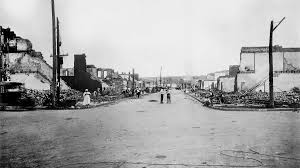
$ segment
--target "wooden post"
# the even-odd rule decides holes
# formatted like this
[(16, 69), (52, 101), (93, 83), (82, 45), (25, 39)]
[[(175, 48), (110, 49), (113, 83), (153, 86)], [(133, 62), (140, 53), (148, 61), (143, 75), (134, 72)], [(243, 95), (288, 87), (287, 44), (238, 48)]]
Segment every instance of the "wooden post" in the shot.
[(160, 88), (162, 85), (162, 81), (161, 74), (162, 68), (161, 66), (160, 73)]
[(133, 83), (132, 84), (132, 96), (134, 96), (135, 85), (134, 81), (135, 83), (135, 78), (134, 74), (135, 76), (134, 72), (134, 68), (132, 74), (133, 78), (132, 76), (133, 81), (132, 79)]
[(0, 26), (0, 83), (2, 80), (2, 70), (3, 66), (2, 68), (3, 64), (2, 53), (3, 45), (5, 45), (1, 43), (5, 40), (1, 38), (5, 37), (3, 36), (2, 35), (2, 26)]
[(51, 0), (52, 14), (52, 37), (53, 53), (53, 70), (52, 83), (51, 87), (52, 95), (52, 107), (55, 108), (56, 106), (56, 86), (57, 88), (56, 79), (57, 64), (56, 47), (56, 41), (55, 24), (55, 11), (54, 0)]
[(61, 57), (60, 59), (61, 55), (60, 57), (60, 49), (61, 43), (59, 38), (60, 36), (59, 24), (59, 20), (57, 17), (57, 38), (56, 36), (57, 42), (56, 41), (57, 47), (57, 63), (58, 61), (57, 66), (57, 104), (59, 104), (60, 92), (60, 65), (61, 67), (60, 61)]
[(272, 48), (273, 49), (272, 45), (273, 31), (273, 21), (271, 21), (270, 29), (269, 46), (269, 106), (270, 108), (274, 108), (274, 101), (273, 84), (273, 58), (272, 54), (273, 52)]

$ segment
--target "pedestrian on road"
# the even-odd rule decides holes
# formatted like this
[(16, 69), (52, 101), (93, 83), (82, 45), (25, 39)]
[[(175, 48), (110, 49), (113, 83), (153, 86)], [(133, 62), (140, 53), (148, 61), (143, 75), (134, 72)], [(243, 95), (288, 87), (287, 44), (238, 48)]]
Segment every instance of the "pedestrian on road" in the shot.
[(83, 101), (83, 105), (90, 105), (90, 97), (91, 93), (87, 90), (89, 89), (85, 89), (85, 92), (83, 94), (84, 100)]
[(214, 96), (213, 92), (211, 90), (209, 98), (210, 102), (210, 106), (213, 106), (213, 102)]
[(137, 96), (139, 99), (141, 92), (139, 88), (138, 87), (136, 91), (137, 92)]
[(171, 95), (169, 89), (167, 91), (167, 103), (171, 103)]
[(161, 104), (163, 104), (164, 92), (163, 88), (162, 87), (160, 91), (161, 99)]

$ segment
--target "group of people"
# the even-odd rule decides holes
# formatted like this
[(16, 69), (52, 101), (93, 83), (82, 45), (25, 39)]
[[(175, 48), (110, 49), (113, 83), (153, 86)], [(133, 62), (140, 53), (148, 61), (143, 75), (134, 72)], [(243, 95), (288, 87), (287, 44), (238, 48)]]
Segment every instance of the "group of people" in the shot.
[(170, 90), (168, 88), (164, 90), (163, 87), (160, 91), (161, 99), (160, 103), (163, 104), (164, 94), (166, 94), (167, 98), (167, 103), (171, 103), (171, 97)]
[(145, 91), (140, 88), (138, 87), (135, 89), (134, 89), (133, 93), (130, 88), (123, 89), (122, 94), (126, 97), (132, 96), (136, 95), (138, 99), (139, 97), (140, 99), (140, 97), (144, 92)]

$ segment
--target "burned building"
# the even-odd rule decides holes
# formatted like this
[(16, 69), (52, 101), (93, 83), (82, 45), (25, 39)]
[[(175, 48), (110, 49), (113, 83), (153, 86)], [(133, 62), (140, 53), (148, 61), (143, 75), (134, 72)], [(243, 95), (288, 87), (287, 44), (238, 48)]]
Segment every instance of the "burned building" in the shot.
[[(70, 87), (77, 90), (84, 91), (85, 89), (89, 89), (91, 91), (96, 91), (99, 87), (101, 91), (102, 85), (102, 84), (100, 80), (98, 78), (87, 71), (86, 59), (86, 55), (84, 54), (75, 54), (74, 57), (74, 62), (73, 75), (71, 75), (72, 69), (62, 69), (63, 74), (61, 74), (62, 79), (66, 81)], [(69, 74), (69, 76), (68, 76), (64, 74)]]
[(97, 68), (97, 74), (98, 78), (102, 79), (111, 78), (113, 77), (115, 73), (113, 69), (109, 68)]
[(228, 70), (222, 70), (224, 71), (219, 71), (212, 73), (207, 74), (206, 79), (199, 80), (200, 85), (199, 83), (201, 89), (208, 89), (206, 90), (211, 89), (218, 88), (218, 78), (222, 76), (227, 76), (229, 72)]
[(221, 75), (218, 79), (218, 89), (225, 92), (233, 92), (237, 90), (236, 85), (237, 87), (236, 80), (237, 75), (239, 72), (239, 65), (230, 65), (229, 68), (228, 75), (222, 76)]
[[(240, 54), (240, 65), (239, 72), (237, 76), (237, 90), (239, 91), (254, 90), (258, 91), (259, 90), (268, 92), (269, 88), (268, 86), (269, 84), (269, 47), (242, 47)], [(286, 91), (290, 91), (294, 87), (300, 87), (300, 48), (284, 48), (281, 46), (273, 46), (273, 69), (274, 91), (277, 92)]]
[(91, 74), (93, 76), (98, 77), (98, 71), (96, 67), (94, 66), (96, 65), (87, 65), (86, 68), (87, 72)]
[[(37, 51), (33, 50), (32, 43), (27, 39), (20, 37), (16, 36), (14, 32), (12, 32), (9, 28), (5, 29), (0, 26), (0, 36), (1, 38), (0, 43), (1, 49), (3, 54), (0, 57), (0, 70), (6, 74), (1, 76), (2, 80), (7, 81), (19, 82), (24, 83), (25, 88), (29, 89), (42, 90), (49, 90), (52, 83), (52, 68), (43, 58), (42, 53)], [(62, 79), (61, 84), (61, 89), (69, 89), (69, 88)], [(5, 76), (5, 78), (2, 77)]]

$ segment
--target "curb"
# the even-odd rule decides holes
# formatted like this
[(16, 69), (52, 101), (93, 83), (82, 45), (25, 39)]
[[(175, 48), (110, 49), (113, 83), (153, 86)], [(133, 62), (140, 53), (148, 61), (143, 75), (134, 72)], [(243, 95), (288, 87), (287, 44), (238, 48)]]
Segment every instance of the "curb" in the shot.
[[(300, 109), (300, 108), (256, 108), (240, 107), (241, 108), (237, 107), (230, 107), (214, 106), (202, 106), (205, 107), (216, 110), (223, 111), (247, 111), (264, 112), (278, 111), (289, 112), (295, 112), (299, 113)], [(188, 95), (193, 98), (202, 103), (199, 98), (196, 97), (190, 94), (186, 93), (184, 94)]]

